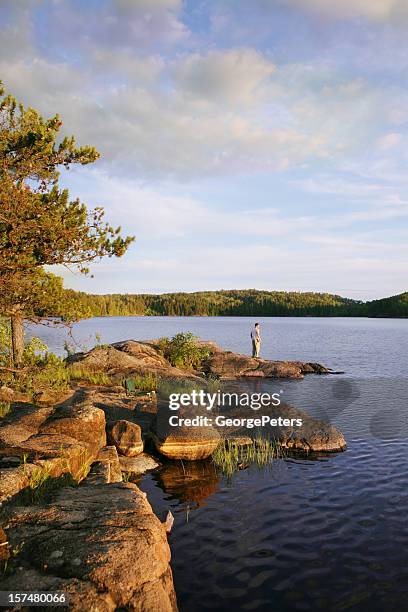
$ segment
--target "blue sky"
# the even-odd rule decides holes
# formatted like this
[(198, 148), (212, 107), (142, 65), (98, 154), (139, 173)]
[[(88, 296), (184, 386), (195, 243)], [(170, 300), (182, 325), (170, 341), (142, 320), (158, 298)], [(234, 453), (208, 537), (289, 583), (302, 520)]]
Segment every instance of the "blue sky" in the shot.
[(0, 76), (10, 92), (48, 115), (60, 112), (66, 133), (75, 133), (78, 143), (95, 145), (103, 156), (95, 165), (63, 173), (61, 182), (90, 206), (104, 205), (108, 218), (138, 238), (124, 258), (94, 264), (92, 279), (61, 270), (67, 286), (93, 293), (186, 291), (227, 288), (327, 291), (366, 300), (407, 290), (408, 148), (408, 0), (95, 0), (28, 0), (23, 2), (0, 0)]

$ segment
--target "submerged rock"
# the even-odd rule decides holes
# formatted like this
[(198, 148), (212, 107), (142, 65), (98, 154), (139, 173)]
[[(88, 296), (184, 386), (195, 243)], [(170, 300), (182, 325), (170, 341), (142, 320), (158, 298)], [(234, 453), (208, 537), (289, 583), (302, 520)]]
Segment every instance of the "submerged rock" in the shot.
[(181, 462), (167, 462), (157, 473), (157, 480), (166, 493), (176, 498), (181, 502), (186, 502), (194, 507), (200, 507), (205, 504), (205, 500), (215, 493), (219, 488), (219, 484), (220, 478), (215, 468), (214, 464), (210, 461), (198, 461), (181, 464)]
[(59, 590), (68, 593), (70, 611), (77, 612), (88, 610), (98, 610), (112, 612), (118, 609), (175, 612), (177, 606), (170, 563), (170, 553), (165, 528), (154, 514), (144, 494), (135, 485), (128, 483), (114, 484), (83, 484), (75, 488), (68, 487), (60, 491), (45, 505), (17, 509), (4, 526), (11, 548), (20, 551), (9, 569), (12, 573), (2, 579), (2, 590), (19, 591), (24, 583), (24, 590)]

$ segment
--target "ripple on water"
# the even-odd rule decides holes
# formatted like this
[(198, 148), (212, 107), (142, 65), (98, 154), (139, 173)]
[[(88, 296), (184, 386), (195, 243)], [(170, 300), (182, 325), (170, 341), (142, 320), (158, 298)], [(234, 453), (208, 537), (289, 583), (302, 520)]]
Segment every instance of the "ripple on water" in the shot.
[(180, 610), (280, 610), (397, 610), (407, 602), (406, 580), (401, 579), (401, 569), (408, 565), (408, 529), (406, 518), (408, 503), (408, 445), (400, 439), (380, 441), (355, 438), (350, 441), (348, 451), (323, 461), (291, 458), (277, 460), (265, 473), (254, 468), (238, 473), (231, 482), (219, 477), (209, 468), (183, 483), (179, 473), (164, 477), (146, 476), (141, 487), (147, 491), (157, 513), (163, 516), (170, 504), (176, 514), (176, 521), (171, 535), (172, 563)]

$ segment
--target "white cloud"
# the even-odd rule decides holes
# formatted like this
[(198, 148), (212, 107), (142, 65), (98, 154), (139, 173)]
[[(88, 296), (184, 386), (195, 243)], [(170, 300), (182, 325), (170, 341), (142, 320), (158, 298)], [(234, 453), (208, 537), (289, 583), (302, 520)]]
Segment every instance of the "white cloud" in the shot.
[[(180, 20), (181, 2), (176, 0), (137, 1), (124, 0), (107, 6), (98, 20), (91, 22), (74, 10), (71, 2), (51, 3), (48, 19), (55, 24), (64, 54), (50, 57), (33, 37), (33, 26), (28, 9), (15, 11), (14, 19), (20, 26), (21, 47), (8, 45), (15, 29), (11, 21), (0, 33), (0, 42), (3, 52), (0, 62), (0, 75), (12, 92), (47, 115), (58, 112), (62, 115), (66, 132), (75, 134), (79, 142), (94, 144), (102, 153), (102, 164), (110, 164), (111, 172), (147, 180), (171, 177), (184, 181), (199, 177), (270, 171), (284, 171), (296, 165), (322, 160), (335, 164), (371, 148), (393, 151), (397, 130), (395, 123), (406, 105), (406, 96), (402, 87), (382, 88), (363, 79), (340, 74), (330, 61), (279, 64), (268, 56), (251, 48), (215, 49), (164, 55), (159, 50), (172, 39), (172, 27), (168, 19), (177, 19), (179, 29), (185, 28)], [(150, 52), (153, 40), (157, 47)]]
[(259, 104), (259, 96), (265, 80), (273, 74), (275, 67), (271, 61), (253, 49), (238, 48), (224, 51), (218, 50), (211, 51), (205, 55), (191, 54), (174, 63), (172, 73), (175, 85), (183, 91), (199, 99), (217, 102), (228, 107), (232, 104)]
[(401, 19), (406, 19), (408, 16), (408, 6), (406, 0), (287, 0), (288, 4), (302, 9), (314, 11), (321, 14), (342, 18), (354, 18), (362, 17), (377, 21), (391, 21), (396, 22)]
[(394, 148), (400, 144), (403, 139), (403, 135), (400, 133), (389, 133), (379, 139), (378, 144), (378, 148), (382, 151), (387, 151)]
[(179, 10), (182, 5), (182, 0), (113, 0), (113, 3), (120, 12), (130, 13), (136, 10), (141, 10), (150, 11), (166, 9), (175, 10)]

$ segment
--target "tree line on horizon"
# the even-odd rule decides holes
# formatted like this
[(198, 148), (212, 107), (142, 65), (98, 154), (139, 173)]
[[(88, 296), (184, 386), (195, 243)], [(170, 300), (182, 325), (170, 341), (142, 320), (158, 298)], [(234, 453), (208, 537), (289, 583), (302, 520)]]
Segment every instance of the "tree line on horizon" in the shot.
[(111, 294), (99, 295), (70, 291), (71, 297), (76, 300), (82, 311), (86, 311), (92, 316), (236, 316), (333, 316), (408, 317), (408, 293), (379, 300), (365, 302), (326, 293), (249, 290), (232, 290), (204, 291), (189, 293), (145, 294)]

